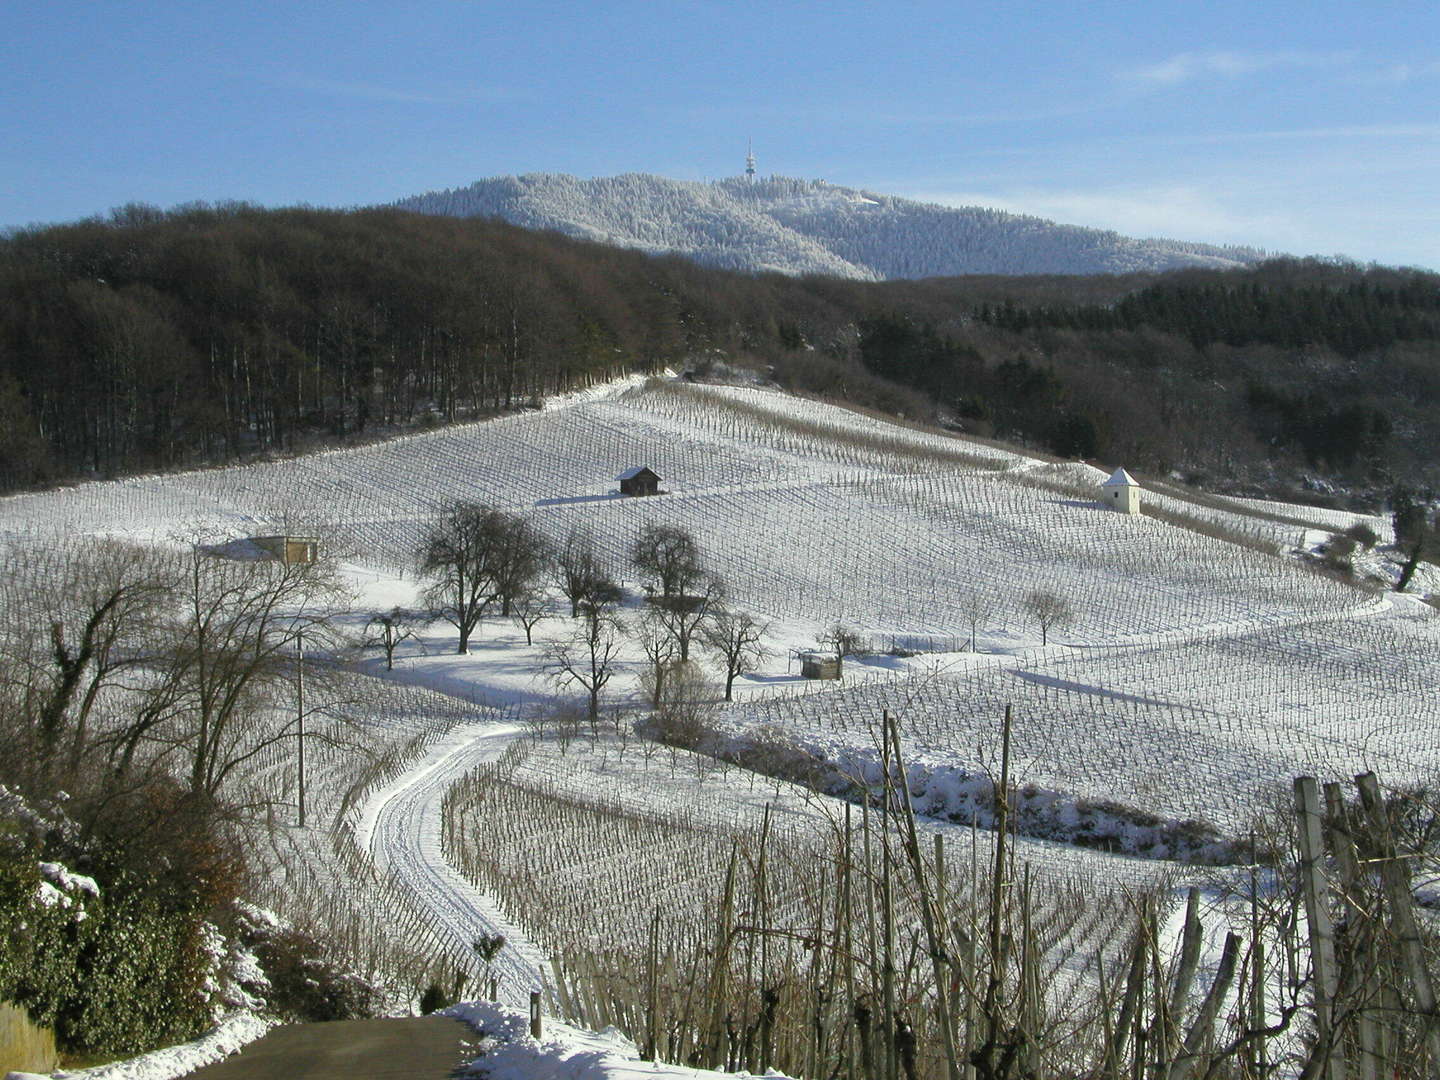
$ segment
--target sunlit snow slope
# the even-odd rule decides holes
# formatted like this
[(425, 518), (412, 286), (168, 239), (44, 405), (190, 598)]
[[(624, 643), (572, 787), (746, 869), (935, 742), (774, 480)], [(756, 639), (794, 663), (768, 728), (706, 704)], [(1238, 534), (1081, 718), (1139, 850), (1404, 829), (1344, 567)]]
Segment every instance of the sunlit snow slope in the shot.
[(679, 253), (710, 265), (740, 270), (823, 274), (867, 280), (972, 274), (1111, 273), (1196, 266), (1227, 267), (1257, 261), (1263, 253), (1249, 249), (1126, 237), (1110, 231), (1072, 226), (980, 207), (947, 207), (810, 180), (775, 177), (751, 181), (739, 178), (703, 183), (636, 174), (586, 180), (563, 174), (529, 174), (481, 180), (467, 187), (423, 194), (396, 203), (401, 208), (425, 213), (467, 217), (496, 217), (524, 227), (556, 230), (584, 239), (651, 252)]
[[(1372, 766), (1397, 782), (1430, 769), (1440, 678), (1434, 613), (1319, 576), (1278, 550), (1302, 530), (1221, 508), (1189, 507), (1192, 516), (1245, 534), (1247, 547), (1150, 517), (1128, 517), (1103, 510), (1087, 495), (1107, 474), (1083, 465), (1050, 465), (982, 444), (898, 427), (848, 411), (761, 390), (662, 383), (482, 424), (272, 464), (90, 485), (0, 501), (6, 531), (118, 531), (155, 538), (177, 530), (251, 535), (298, 527), (319, 532), (332, 551), (383, 576), (410, 575), (421, 532), (439, 509), (460, 498), (525, 512), (555, 542), (586, 528), (632, 597), (642, 590), (627, 557), (633, 539), (648, 522), (690, 529), (735, 606), (783, 627), (769, 669), (749, 680), (727, 723), (788, 728), (828, 757), (865, 756), (871, 723), (884, 708), (903, 716), (918, 756), (935, 777), (935, 810), (955, 810), (941, 782), (980, 770), (1004, 702), (1018, 706), (1029, 775), (1045, 787), (1089, 798), (1119, 798), (1172, 817), (1203, 816), (1239, 828), (1257, 787), (1307, 770), (1334, 775)], [(799, 695), (785, 672), (785, 653), (840, 620), (879, 649), (926, 650), (931, 656), (856, 665), (843, 686)], [(1042, 641), (1025, 599), (1038, 588), (1064, 597), (1074, 617)], [(638, 500), (618, 496), (617, 475), (640, 464), (657, 471), (665, 495)], [(537, 669), (534, 694), (508, 685), (499, 700), (533, 700), (547, 690)], [(962, 653), (974, 628), (978, 652)], [(1179, 512), (1176, 498), (1151, 500)]]

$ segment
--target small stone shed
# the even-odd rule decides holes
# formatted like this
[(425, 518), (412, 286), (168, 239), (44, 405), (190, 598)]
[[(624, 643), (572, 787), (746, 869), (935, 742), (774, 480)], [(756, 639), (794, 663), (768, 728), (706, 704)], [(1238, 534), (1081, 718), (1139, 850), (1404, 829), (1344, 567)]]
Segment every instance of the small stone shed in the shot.
[(288, 535), (251, 537), (254, 544), (285, 564), (314, 563), (318, 557), (319, 541), (317, 537)]
[(1131, 515), (1141, 514), (1140, 493), (1141, 489), (1138, 483), (1122, 466), (1101, 486), (1102, 494), (1102, 503), (1115, 511)]
[(648, 467), (642, 466), (623, 472), (618, 478), (621, 494), (629, 496), (651, 496), (659, 494), (659, 487), (660, 477)]
[(820, 680), (839, 680), (842, 676), (842, 659), (835, 654), (810, 652), (800, 655), (802, 678)]

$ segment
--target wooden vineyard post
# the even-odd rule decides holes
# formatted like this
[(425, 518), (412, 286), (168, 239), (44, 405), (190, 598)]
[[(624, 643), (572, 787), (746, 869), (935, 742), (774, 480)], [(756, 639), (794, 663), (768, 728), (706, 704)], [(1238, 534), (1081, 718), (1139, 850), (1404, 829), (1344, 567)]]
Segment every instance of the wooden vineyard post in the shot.
[[(974, 1068), (969, 1059), (970, 1047), (969, 1043), (970, 1003), (974, 998), (969, 988), (974, 959), (974, 938), (961, 927), (951, 927), (946, 924), (945, 913), (950, 910), (950, 895), (942, 834), (937, 832), (933, 837), (937, 905), (940, 915), (940, 932), (944, 940), (955, 942), (959, 952), (950, 956), (950, 1026), (960, 1063), (962, 1080), (974, 1080)], [(966, 1001), (964, 1037), (960, 1035), (961, 1016), (959, 1000), (963, 994)]]
[(761, 982), (760, 1011), (758, 1018), (759, 1051), (759, 1072), (768, 1070), (773, 1049), (773, 1029), (775, 1009), (778, 1003), (778, 988), (773, 990), (765, 985), (772, 976), (770, 958), (770, 935), (765, 932), (769, 927), (769, 883), (768, 870), (769, 840), (771, 824), (771, 804), (767, 802), (763, 814), (757, 855), (753, 895), (759, 924), (761, 928), (759, 969)]
[[(1121, 1080), (1121, 1065), (1132, 1028), (1139, 1030), (1138, 1024), (1143, 1014), (1143, 1001), (1147, 956), (1147, 942), (1145, 907), (1148, 901), (1144, 901), (1137, 909), (1136, 930), (1124, 992), (1116, 1022), (1107, 1044), (1104, 1075), (1112, 1080)], [(1143, 1046), (1136, 1046), (1136, 1057), (1143, 1057)]]
[(1401, 945), (1403, 958), (1410, 977), (1416, 1005), (1421, 1015), (1429, 1061), (1428, 1076), (1440, 1079), (1440, 1026), (1437, 1022), (1436, 998), (1425, 960), (1423, 946), (1414, 918), (1408, 869), (1395, 849), (1386, 809), (1374, 773), (1367, 772), (1355, 778), (1380, 853), (1379, 866), (1390, 913), (1391, 926)]
[(1019, 1036), (1015, 1058), (1017, 1068), (1022, 1076), (1033, 1075), (1032, 1050), (1035, 1041), (1041, 1030), (1037, 956), (1039, 949), (1033, 935), (1031, 869), (1028, 861), (1024, 866), (1024, 879), (1021, 891), (1021, 908), (1020, 953), (1018, 977), (1018, 996), (1015, 1011), (1016, 1020), (1015, 1028)]
[(916, 822), (899, 741), (898, 725), (885, 713), (898, 774), (900, 805), (907, 831), (904, 846), (910, 861), (919, 897), (920, 910), (930, 952), (941, 1035), (950, 1080), (961, 1080), (948, 993), (949, 961), (940, 924), (939, 908), (925, 871), (925, 862), (920, 850)]
[(1009, 808), (1009, 768), (1012, 715), (1012, 707), (1007, 703), (1002, 730), (1001, 781), (994, 795), (995, 807), (995, 842), (988, 927), (989, 969), (982, 1011), (986, 1029), (983, 1047), (988, 1061), (976, 1071), (993, 1070), (993, 1062), (1003, 1030), (1000, 996), (1005, 973), (1004, 943), (1003, 939), (1006, 883), (1006, 838)]
[[(842, 945), (845, 969), (847, 1004), (853, 1015), (858, 999), (855, 974), (854, 938), (852, 924), (853, 914), (852, 879), (854, 860), (851, 804), (848, 800), (844, 806), (844, 826), (840, 885), (842, 900)], [(847, 1076), (855, 1076), (857, 1059), (856, 1035), (846, 1038), (846, 1054)]]
[(730, 857), (723, 893), (720, 916), (717, 926), (710, 982), (707, 991), (707, 1014), (704, 1052), (707, 1056), (707, 1067), (713, 1069), (723, 1068), (727, 1059), (725, 1039), (724, 1016), (728, 985), (734, 904), (734, 890), (736, 871), (739, 855), (738, 842), (732, 841)]
[(870, 959), (870, 989), (868, 995), (870, 1005), (862, 1008), (858, 1000), (855, 1005), (858, 1037), (860, 1041), (863, 1075), (868, 1078), (876, 1075), (877, 1069), (875, 1058), (873, 1036), (874, 1025), (873, 1018), (876, 985), (874, 977), (876, 959), (880, 956), (876, 921), (877, 899), (877, 885), (872, 852), (870, 816), (871, 793), (867, 788), (862, 805), (862, 839), (867, 895), (865, 904), (868, 951)]
[(1206, 1041), (1212, 1038), (1216, 1019), (1223, 1001), (1228, 993), (1235, 974), (1241, 940), (1240, 936), (1232, 932), (1227, 935), (1216, 975), (1182, 1043), (1172, 1061), (1168, 1074), (1169, 1080), (1181, 1080), (1190, 1075)]
[(542, 1036), (541, 997), (539, 990), (531, 990), (529, 999), (530, 1013), (530, 1035), (538, 1041)]
[[(1265, 980), (1265, 951), (1260, 919), (1256, 847), (1255, 835), (1252, 831), (1250, 838), (1251, 862), (1249, 875), (1250, 893), (1250, 947), (1251, 979), (1249, 1011), (1249, 1027), (1255, 1031), (1261, 1031), (1267, 1024)], [(1253, 1076), (1268, 1076), (1267, 1041), (1261, 1037), (1247, 1051), (1247, 1063)]]
[(1152, 1016), (1149, 1025), (1137, 1035), (1137, 1058), (1135, 1076), (1140, 1077), (1145, 1075), (1146, 1055), (1153, 1059), (1156, 1073), (1162, 1068), (1168, 1051), (1166, 1036), (1168, 1024), (1168, 998), (1164, 992), (1165, 982), (1160, 951), (1159, 913), (1154, 905), (1146, 911), (1146, 933), (1149, 944), (1149, 979)]
[[(892, 874), (892, 855), (890, 845), (890, 813), (893, 799), (890, 749), (889, 740), (882, 738), (881, 870), (881, 889), (883, 952), (881, 973), (883, 1010), (881, 1021), (885, 1054), (884, 1080), (897, 1080), (899, 1073), (899, 1059), (893, 1035), (896, 1029), (896, 937)], [(888, 728), (888, 712), (882, 715), (882, 725)]]
[(1173, 980), (1167, 1009), (1164, 1014), (1167, 1020), (1162, 1042), (1168, 1055), (1178, 1047), (1180, 1038), (1179, 1025), (1191, 993), (1198, 967), (1203, 937), (1203, 925), (1199, 917), (1199, 888), (1193, 887), (1188, 891), (1185, 921), (1182, 936), (1180, 957)]
[(658, 1028), (659, 996), (658, 979), (659, 951), (658, 942), (660, 918), (660, 910), (657, 905), (651, 922), (648, 955), (647, 1018), (647, 1045), (644, 1057), (652, 1062), (658, 1060)]
[(1343, 1080), (1344, 1060), (1337, 1051), (1338, 1042), (1334, 1028), (1334, 1003), (1338, 984), (1334, 943), (1334, 930), (1330, 910), (1330, 892), (1323, 865), (1324, 853), (1321, 809), (1317, 783), (1314, 777), (1302, 776), (1294, 780), (1294, 788), (1300, 856), (1300, 870), (1310, 944), (1315, 1018), (1317, 1037), (1316, 1053), (1321, 1054), (1326, 1080)]
[(305, 735), (304, 666), (304, 633), (296, 633), (297, 656), (296, 665), (297, 721), (298, 826), (303, 830), (306, 826), (306, 782)]
[(1346, 913), (1346, 936), (1348, 943), (1348, 961), (1341, 966), (1341, 999), (1354, 1002), (1349, 1009), (1356, 1017), (1359, 1080), (1379, 1080), (1378, 1033), (1370, 1000), (1371, 992), (1368, 983), (1377, 972), (1378, 961), (1372, 920), (1362, 900), (1363, 879), (1342, 791), (1338, 783), (1330, 782), (1323, 787), (1327, 813), (1327, 832), (1342, 882), (1341, 891)]

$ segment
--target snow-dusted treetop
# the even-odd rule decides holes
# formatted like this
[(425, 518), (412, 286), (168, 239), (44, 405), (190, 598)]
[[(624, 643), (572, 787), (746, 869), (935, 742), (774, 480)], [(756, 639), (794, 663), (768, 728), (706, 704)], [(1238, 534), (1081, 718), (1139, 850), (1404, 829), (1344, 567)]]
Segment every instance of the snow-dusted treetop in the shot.
[(709, 265), (739, 270), (828, 275), (867, 280), (974, 274), (1116, 273), (1192, 266), (1229, 267), (1259, 261), (1266, 253), (1253, 249), (1123, 237), (1115, 232), (1057, 224), (1043, 219), (978, 207), (947, 207), (809, 180), (775, 177), (752, 181), (742, 177), (709, 182), (678, 181), (640, 173), (590, 179), (543, 173), (485, 179), (466, 187), (422, 194), (396, 203), (399, 208), (440, 215), (497, 217), (523, 227), (552, 229), (580, 238), (656, 253), (679, 253)]

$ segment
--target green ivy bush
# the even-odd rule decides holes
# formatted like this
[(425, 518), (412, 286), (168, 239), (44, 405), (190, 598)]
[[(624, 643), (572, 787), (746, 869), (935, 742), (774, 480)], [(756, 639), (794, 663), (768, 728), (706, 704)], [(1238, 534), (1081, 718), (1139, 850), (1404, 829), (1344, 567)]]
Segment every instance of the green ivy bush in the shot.
[(102, 887), (97, 897), (76, 886), (67, 888), (45, 879), (32, 852), (0, 855), (0, 924), (10, 929), (0, 946), (0, 997), (24, 1007), (33, 1021), (54, 1029), (59, 1044), (68, 1051), (126, 1053), (193, 1038), (207, 1028), (212, 1020), (207, 984), (212, 974), (213, 961), (200, 947), (203, 921), (198, 912), (178, 913), (132, 882), (121, 881)]
[(80, 994), (61, 1010), (57, 1032), (65, 1045), (93, 1051), (138, 1052), (160, 1045), (193, 1039), (209, 1027), (213, 1019), (210, 990), (215, 959), (204, 948), (204, 921), (199, 910), (175, 912), (151, 891), (126, 889), (121, 885), (107, 889), (96, 931), (78, 956), (77, 973), (84, 979)]

